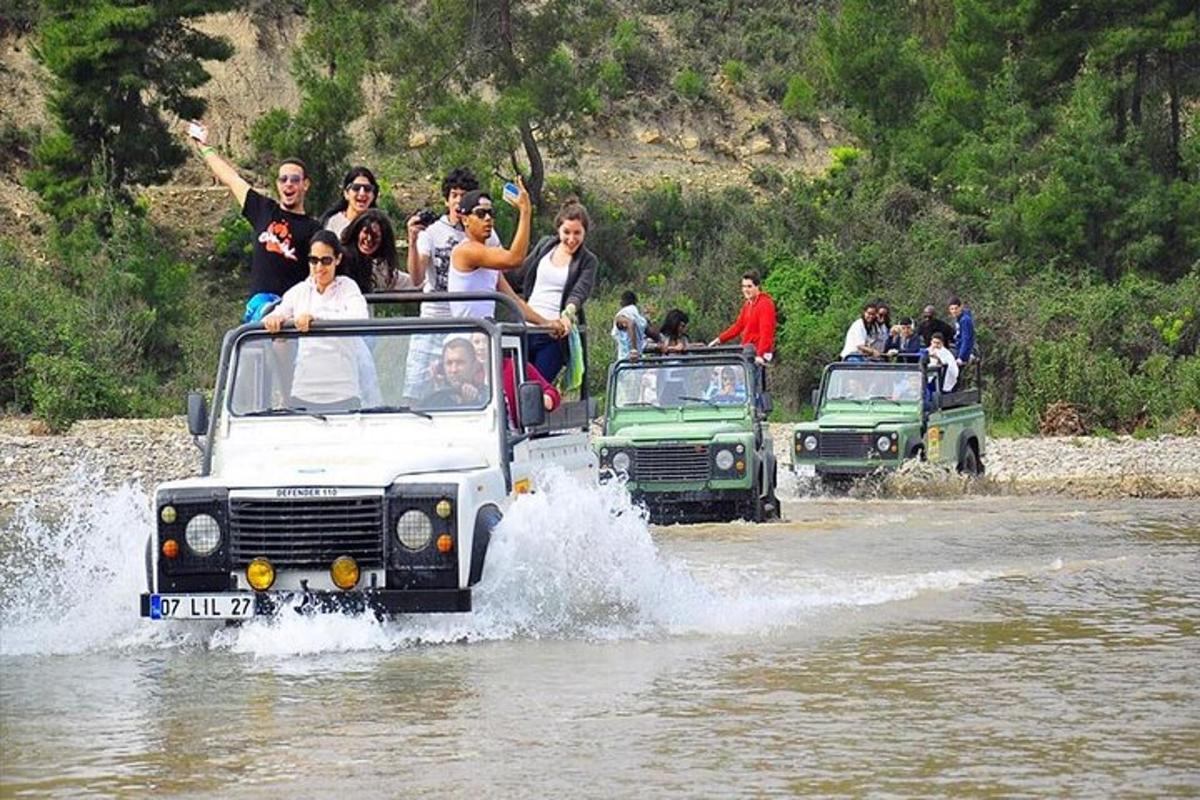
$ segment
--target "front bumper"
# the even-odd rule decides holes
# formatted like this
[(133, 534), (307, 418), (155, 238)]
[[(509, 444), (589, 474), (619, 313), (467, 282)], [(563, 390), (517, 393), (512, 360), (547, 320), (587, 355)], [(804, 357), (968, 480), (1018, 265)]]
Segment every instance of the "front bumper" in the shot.
[(652, 488), (637, 488), (630, 491), (632, 498), (645, 506), (650, 513), (651, 520), (655, 522), (669, 521), (674, 522), (727, 520), (736, 519), (741, 515), (741, 509), (755, 499), (750, 487), (733, 489), (703, 489), (658, 491)]
[[(301, 612), (322, 613), (360, 613), (367, 611), (383, 615), (392, 615), (404, 613), (443, 613), (470, 612), (472, 608), (471, 589), (437, 589), (292, 592), (288, 591), (245, 592), (237, 593), (252, 600), (252, 616), (270, 616), (290, 606)], [(218, 619), (235, 617), (192, 615), (180, 617), (164, 617), (152, 614), (153, 594), (144, 592), (140, 596), (140, 616), (158, 619)], [(194, 597), (197, 601), (212, 595), (205, 593), (171, 593), (165, 596), (187, 600)]]

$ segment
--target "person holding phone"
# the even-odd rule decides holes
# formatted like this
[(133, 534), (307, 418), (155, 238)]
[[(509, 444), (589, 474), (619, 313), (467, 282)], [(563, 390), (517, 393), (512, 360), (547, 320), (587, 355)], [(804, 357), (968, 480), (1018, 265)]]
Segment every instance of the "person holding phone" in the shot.
[(277, 168), (276, 181), (277, 201), (255, 190), (208, 142), (208, 130), (200, 122), (189, 124), (188, 133), (198, 152), (218, 180), (228, 188), (239, 205), (242, 214), (251, 224), (254, 235), (250, 272), (250, 297), (264, 293), (282, 296), (291, 288), (306, 278), (310, 239), (321, 229), (320, 223), (305, 212), (305, 200), (310, 184), (305, 163), (297, 158), (285, 158)]
[[(555, 233), (542, 238), (525, 259), (521, 267), (509, 276), (513, 285), (521, 287), (521, 294), (527, 303), (544, 318), (561, 321), (565, 334), (575, 321), (584, 321), (583, 307), (594, 286), (598, 262), (596, 257), (584, 244), (591, 222), (586, 208), (575, 198), (569, 198), (561, 207), (555, 219)], [(566, 357), (564, 337), (539, 333), (529, 336), (530, 360), (547, 380), (553, 382), (564, 365)]]
[[(532, 204), (522, 181), (517, 178), (518, 193), (514, 203), (520, 213), (517, 228), (509, 248), (489, 247), (486, 242), (493, 234), (496, 210), (488, 193), (478, 189), (464, 194), (459, 206), (459, 218), (463, 221), (466, 237), (451, 251), (448, 290), (454, 292), (498, 291), (501, 272), (519, 268), (523, 264), (529, 245)], [(464, 317), (495, 317), (494, 301), (471, 301), (450, 301), (451, 316)]]

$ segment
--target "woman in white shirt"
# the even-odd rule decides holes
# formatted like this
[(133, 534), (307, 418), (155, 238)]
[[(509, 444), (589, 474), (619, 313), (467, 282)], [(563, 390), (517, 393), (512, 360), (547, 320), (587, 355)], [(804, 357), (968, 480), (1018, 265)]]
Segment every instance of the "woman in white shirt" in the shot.
[[(596, 256), (583, 245), (590, 226), (590, 218), (585, 207), (574, 198), (568, 198), (555, 218), (555, 233), (541, 239), (526, 258), (521, 269), (512, 275), (513, 284), (522, 286), (522, 294), (530, 307), (545, 319), (561, 321), (564, 333), (569, 331), (571, 324), (583, 320), (583, 306), (594, 286), (598, 262)], [(562, 337), (539, 333), (529, 336), (530, 360), (547, 379), (552, 383), (566, 361), (565, 341)]]
[[(276, 309), (263, 319), (264, 328), (272, 334), (278, 333), (285, 322), (294, 322), (297, 331), (308, 334), (314, 319), (365, 319), (369, 317), (366, 301), (354, 280), (336, 272), (343, 256), (337, 236), (327, 229), (315, 233), (309, 244), (309, 277), (286, 292)], [(301, 336), (290, 393), (297, 404), (303, 406), (344, 404), (348, 400), (362, 400), (364, 383), (373, 383), (368, 375), (359, 376), (363, 354), (370, 358), (360, 338), (347, 336)]]

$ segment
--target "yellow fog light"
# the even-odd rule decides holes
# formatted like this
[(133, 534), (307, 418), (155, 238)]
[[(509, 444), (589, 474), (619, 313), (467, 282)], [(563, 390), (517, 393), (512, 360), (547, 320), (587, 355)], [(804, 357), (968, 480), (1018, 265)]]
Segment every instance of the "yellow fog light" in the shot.
[(264, 558), (259, 557), (252, 560), (246, 568), (246, 578), (251, 587), (259, 591), (264, 591), (270, 588), (275, 579), (275, 571), (271, 563)]
[(452, 512), (452, 506), (449, 500), (443, 499), (436, 504), (435, 510), (438, 516), (443, 519), (449, 518)]
[(171, 524), (175, 522), (177, 518), (177, 513), (175, 508), (170, 505), (165, 505), (160, 512), (160, 517), (163, 523), (167, 524)]
[(738, 460), (735, 465), (738, 472), (743, 472), (745, 469), (745, 462), (741, 460)]
[(340, 556), (331, 564), (330, 573), (332, 581), (339, 589), (346, 590), (352, 589), (358, 582), (360, 577), (360, 570), (355, 560), (348, 556)]

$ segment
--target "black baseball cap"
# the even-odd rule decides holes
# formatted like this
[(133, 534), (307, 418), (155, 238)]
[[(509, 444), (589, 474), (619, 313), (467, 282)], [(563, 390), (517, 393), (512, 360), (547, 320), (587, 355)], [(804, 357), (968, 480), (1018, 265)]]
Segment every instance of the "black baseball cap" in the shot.
[(459, 204), (459, 212), (464, 214), (469, 213), (480, 204), (480, 201), (485, 198), (492, 202), (490, 194), (485, 191), (477, 189), (464, 194)]

